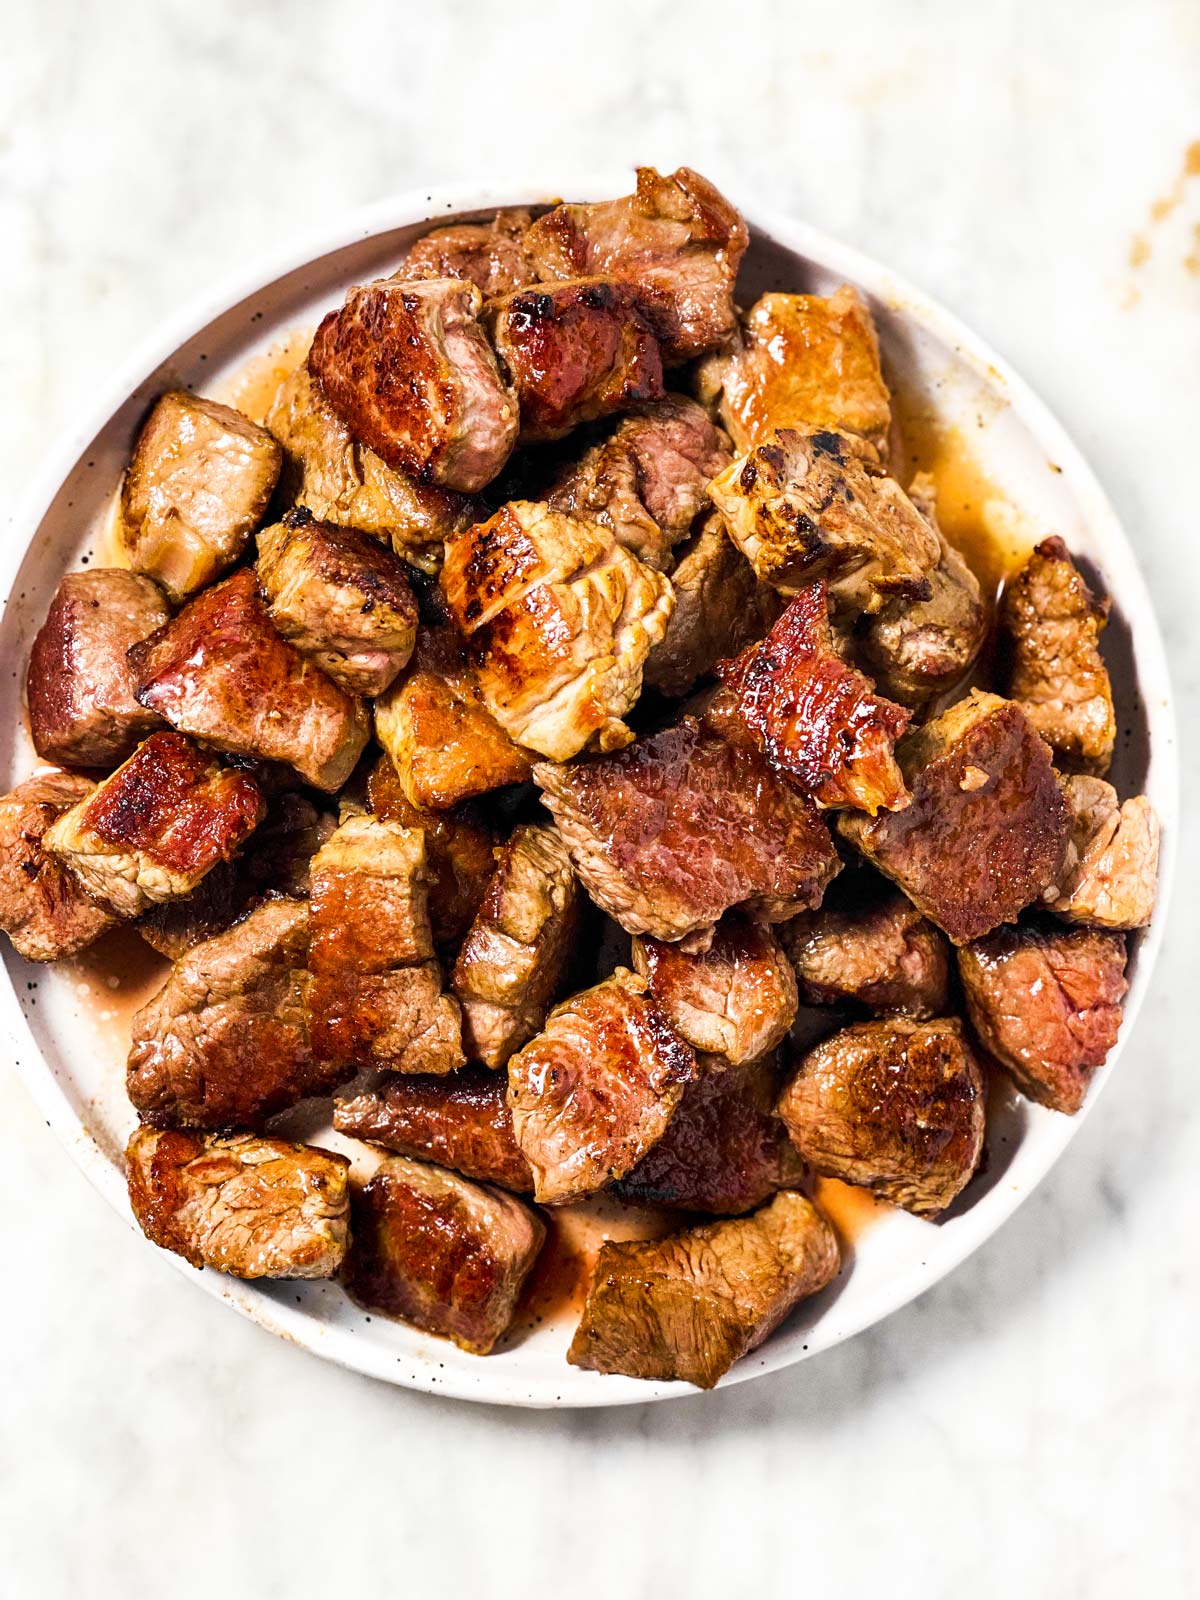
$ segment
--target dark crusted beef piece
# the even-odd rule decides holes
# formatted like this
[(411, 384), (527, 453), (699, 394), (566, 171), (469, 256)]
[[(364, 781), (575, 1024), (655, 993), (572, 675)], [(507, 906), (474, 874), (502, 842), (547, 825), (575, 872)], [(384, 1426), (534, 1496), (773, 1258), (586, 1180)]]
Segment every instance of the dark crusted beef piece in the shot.
[(49, 770), (28, 779), (0, 801), (0, 925), (20, 954), (31, 961), (53, 961), (72, 955), (88, 946), (116, 921), (112, 913), (89, 897), (80, 882), (66, 866), (43, 848), (44, 834), (60, 815), (92, 794), (94, 785), (82, 776)]
[(878, 1013), (898, 1012), (920, 1018), (936, 1016), (946, 1010), (950, 954), (944, 937), (901, 893), (889, 893), (855, 909), (825, 908), (804, 914), (779, 928), (778, 935), (794, 966), (803, 1003), (818, 1006), (857, 1001)]
[(524, 245), (524, 236), (530, 225), (530, 213), (520, 210), (499, 211), (490, 223), (454, 224), (433, 230), (414, 242), (404, 261), (399, 275), (411, 278), (421, 277), (462, 279), (474, 283), (486, 300), (506, 295), (533, 281), (536, 275)]

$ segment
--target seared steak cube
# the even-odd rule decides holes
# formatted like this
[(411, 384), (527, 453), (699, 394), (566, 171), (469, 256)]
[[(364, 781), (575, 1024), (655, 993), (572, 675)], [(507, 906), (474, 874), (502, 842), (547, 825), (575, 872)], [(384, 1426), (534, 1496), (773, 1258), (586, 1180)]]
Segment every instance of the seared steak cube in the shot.
[(462, 1006), (464, 1048), (469, 1058), (499, 1068), (540, 1029), (574, 957), (580, 922), (580, 893), (566, 850), (554, 828), (523, 825), (516, 829), (498, 857), (490, 887), (459, 952), (450, 983)]
[(601, 526), (554, 511), (538, 502), (516, 501), (450, 542), (441, 577), (443, 593), (457, 625), (470, 638), (481, 692), (490, 712), (515, 741), (555, 761), (565, 761), (588, 746), (608, 750), (629, 742), (631, 736), (621, 718), (635, 703), (641, 691), (643, 664), (652, 646), (663, 638), (674, 603), (669, 580), (636, 559)]
[(628, 931), (671, 941), (708, 930), (728, 909), (739, 907), (770, 922), (817, 904), (840, 864), (825, 825), (810, 802), (780, 781), (756, 751), (735, 748), (686, 717), (676, 726), (639, 741), (632, 748), (565, 767), (542, 763), (534, 774), (568, 848), (578, 876), (594, 900)]
[(959, 952), (959, 964), (970, 1020), (984, 1046), (1007, 1069), (1026, 1096), (1063, 1113), (1074, 1114), (1081, 1108), (1092, 1075), (1117, 1041), (1127, 983), (1124, 976), (1126, 959), (1125, 934), (1106, 930), (1008, 927), (972, 943)]
[(94, 785), (84, 777), (62, 772), (42, 772), (27, 780), (0, 800), (0, 925), (20, 954), (30, 961), (53, 961), (75, 954), (92, 943), (116, 921), (109, 909), (93, 900), (73, 873), (43, 847), (45, 833), (59, 817), (93, 793)]
[(176, 603), (201, 588), (237, 560), (265, 512), (279, 476), (282, 459), (281, 447), (269, 432), (230, 407), (181, 391), (170, 391), (159, 399), (142, 430), (120, 492), (123, 530), (133, 569), (157, 580)]
[(532, 218), (526, 210), (499, 211), (490, 223), (455, 224), (432, 230), (412, 244), (400, 270), (404, 277), (453, 278), (474, 283), (486, 300), (510, 293), (535, 279), (536, 275), (523, 242)]
[(165, 731), (151, 735), (126, 762), (55, 821), (45, 834), (44, 847), (69, 867), (88, 892), (122, 918), (134, 918), (152, 905), (186, 896), (219, 863), (231, 858), (260, 822), (265, 810), (259, 786), (248, 773), (230, 769), (179, 733)]
[(341, 310), (328, 315), (318, 329), (309, 356), (309, 370), (334, 411), (344, 420), (354, 439), (374, 451), (388, 467), (449, 489), (472, 493), (483, 488), (501, 470), (516, 441), (519, 421), (517, 399), (501, 378), (487, 338), (478, 320), (483, 298), (474, 284), (450, 279), (416, 280), (394, 277), (351, 289)]
[(918, 1022), (899, 1017), (850, 1025), (807, 1052), (779, 1102), (779, 1111), (801, 1156), (816, 1172), (872, 1189), (877, 1195), (920, 1216), (934, 1217), (950, 1205), (975, 1172), (982, 1150), (985, 1122), (984, 1079), (957, 1018)]
[(315, 973), (375, 973), (432, 959), (433, 949), (428, 912), (425, 843), (423, 833), (370, 815), (352, 816), (337, 829), (312, 860), (310, 871), (310, 935), (309, 968)]
[(1019, 707), (994, 695), (976, 692), (904, 739), (898, 752), (913, 798), (907, 809), (870, 818), (846, 812), (839, 817), (839, 830), (883, 872), (896, 881), (922, 913), (944, 930), (955, 944), (963, 944), (1016, 917), (1024, 907), (1042, 898), (1048, 886), (1059, 884), (1070, 830), (1070, 812), (1051, 764), (1050, 752)]
[(365, 533), (315, 521), (308, 512), (295, 511), (259, 534), (256, 572), (272, 621), (278, 632), (311, 659), (349, 695), (374, 696), (385, 691), (412, 655), (417, 629), (417, 607), (402, 560)]
[(160, 718), (137, 703), (126, 653), (130, 646), (148, 636), (168, 620), (170, 613), (159, 588), (153, 581), (120, 568), (67, 574), (60, 583), (31, 649), (27, 679), (27, 696), (32, 739), (39, 756), (48, 761), (83, 767), (110, 768), (126, 758), (146, 735), (162, 723)]
[(707, 1224), (658, 1241), (607, 1243), (601, 1248), (583, 1316), (567, 1356), (574, 1366), (659, 1381), (677, 1379), (711, 1389), (738, 1358), (761, 1345), (800, 1301), (828, 1286), (840, 1268), (840, 1251), (833, 1230), (812, 1204), (800, 1193), (785, 1190), (759, 1211), (747, 1217)]
[(196, 1268), (207, 1266), (239, 1278), (329, 1278), (339, 1269), (349, 1240), (349, 1163), (345, 1157), (313, 1147), (242, 1133), (224, 1137), (173, 1130), (159, 1131), (143, 1126), (133, 1134), (126, 1153), (130, 1203), (140, 1225), (150, 1241), (185, 1258)]
[(355, 1071), (364, 1069), (437, 1074), (453, 1072), (464, 1064), (459, 1003), (443, 991), (443, 973), (437, 962), (429, 961), (374, 974), (349, 972), (312, 975), (306, 994), (313, 1050), (323, 1058)]
[(945, 1012), (948, 997), (949, 953), (944, 936), (900, 893), (890, 893), (871, 904), (853, 909), (827, 908), (802, 914), (777, 930), (781, 941), (794, 966), (802, 1002), (812, 1006), (839, 1005), (853, 1000), (878, 1013), (901, 1013), (923, 1019)]
[(1097, 643), (1108, 618), (1109, 600), (1096, 601), (1059, 537), (1042, 540), (1023, 569), (1006, 585), (1000, 615), (1011, 644), (1011, 696), (1023, 707), (1037, 731), (1072, 769), (1103, 775), (1111, 762), (1116, 730), (1111, 684)]
[(796, 982), (786, 955), (769, 928), (736, 916), (719, 922), (708, 950), (689, 954), (674, 945), (650, 938), (633, 939), (633, 963), (648, 983), (652, 998), (679, 1034), (698, 1051), (716, 1055), (735, 1065), (744, 1064), (777, 1047), (794, 1021), (797, 1003)]
[(1114, 929), (1131, 929), (1147, 925), (1151, 920), (1157, 893), (1159, 822), (1151, 804), (1144, 795), (1119, 803), (1115, 789), (1104, 780), (1076, 774), (1063, 783), (1072, 814), (1072, 831), (1058, 893), (1046, 901), (1048, 908), (1069, 922)]
[(384, 1163), (353, 1201), (353, 1237), (344, 1279), (350, 1295), (363, 1307), (413, 1323), (428, 1332), (449, 1338), (465, 1350), (486, 1356), (511, 1322), (522, 1287), (545, 1239), (542, 1219), (513, 1196), (469, 1182), (445, 1170), (394, 1157)]
[(532, 1172), (515, 1139), (505, 1076), (474, 1065), (445, 1076), (393, 1074), (384, 1078), (375, 1088), (335, 1102), (334, 1126), (337, 1131), (370, 1141), (409, 1158), (432, 1161), (477, 1181), (497, 1184), (514, 1192), (532, 1192)]
[(330, 792), (338, 790), (349, 776), (369, 736), (369, 720), (361, 704), (346, 694), (276, 631), (257, 589), (254, 572), (246, 569), (196, 597), (169, 624), (130, 650), (138, 700), (178, 729), (226, 752), (290, 764), (306, 782)]
[(611, 979), (568, 1000), (551, 1012), (543, 1031), (510, 1060), (508, 1067), (509, 1099), (517, 1141), (533, 1171), (535, 1199), (547, 1203), (560, 1203), (587, 1195), (626, 1175), (663, 1134), (697, 1068), (693, 1051), (677, 1037), (646, 993), (645, 981), (620, 968)]

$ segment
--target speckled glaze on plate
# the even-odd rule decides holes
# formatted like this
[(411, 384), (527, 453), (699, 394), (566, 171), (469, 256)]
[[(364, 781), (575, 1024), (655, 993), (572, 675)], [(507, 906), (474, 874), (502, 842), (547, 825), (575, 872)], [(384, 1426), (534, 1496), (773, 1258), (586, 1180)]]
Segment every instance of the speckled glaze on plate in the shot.
[[(1084, 1115), (1130, 1044), (1163, 933), (1177, 837), (1178, 783), (1174, 717), (1161, 638), (1132, 550), (1098, 482), (1057, 421), (1003, 361), (945, 311), (868, 259), (800, 223), (758, 207), (727, 185), (753, 232), (738, 295), (747, 304), (764, 288), (825, 292), (848, 280), (867, 294), (879, 326), (884, 360), (913, 439), (940, 440), (948, 531), (957, 533), (954, 500), (966, 456), (973, 460), (972, 522), (986, 521), (991, 539), (1015, 550), (1057, 531), (1114, 602), (1105, 644), (1117, 702), (1119, 736), (1113, 778), (1122, 793), (1148, 792), (1164, 824), (1161, 878), (1155, 925), (1133, 941), (1128, 999), (1120, 1042), (1092, 1087)], [(226, 398), (239, 372), (296, 328), (312, 327), (350, 284), (386, 273), (429, 225), (489, 215), (502, 205), (540, 205), (559, 195), (597, 200), (629, 191), (630, 175), (619, 173), (576, 181), (564, 177), (501, 192), (460, 189), (414, 193), (358, 213), (240, 276), (163, 328), (99, 407), (66, 436), (24, 507), (8, 517), (0, 583), (5, 600), (0, 625), (0, 760), (7, 789), (37, 764), (25, 728), (23, 681), (28, 649), (61, 574), (102, 552), (101, 527), (139, 424), (154, 396), (176, 384)], [(936, 1226), (886, 1210), (848, 1244), (843, 1275), (723, 1379), (728, 1386), (791, 1364), (844, 1340), (912, 1300), (969, 1255), (1017, 1208), (1064, 1149), (1080, 1124), (1002, 1092), (989, 1113), (988, 1170)], [(574, 1319), (549, 1320), (491, 1358), (478, 1358), (402, 1325), (363, 1315), (334, 1284), (247, 1285), (161, 1257), (264, 1327), (328, 1359), (388, 1381), (470, 1400), (543, 1407), (616, 1405), (662, 1399), (694, 1390), (578, 1371), (564, 1362)], [(135, 1119), (122, 1088), (131, 999), (116, 965), (108, 979), (86, 964), (44, 968), (24, 963), (5, 942), (0, 1018), (10, 1058), (77, 1164), (131, 1224), (120, 1153)], [(342, 1142), (309, 1118), (303, 1135), (333, 1145)]]

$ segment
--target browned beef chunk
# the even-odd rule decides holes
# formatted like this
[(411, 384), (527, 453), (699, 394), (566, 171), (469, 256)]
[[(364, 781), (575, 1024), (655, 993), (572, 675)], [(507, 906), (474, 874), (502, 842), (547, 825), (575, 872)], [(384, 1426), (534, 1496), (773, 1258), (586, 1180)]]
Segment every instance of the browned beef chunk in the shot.
[(1116, 790), (1104, 780), (1080, 774), (1066, 778), (1064, 787), (1072, 814), (1072, 831), (1058, 893), (1046, 901), (1047, 907), (1069, 922), (1115, 929), (1131, 929), (1147, 925), (1151, 919), (1157, 894), (1159, 822), (1151, 804), (1144, 795), (1118, 803)]
[(504, 1075), (470, 1065), (447, 1076), (394, 1074), (384, 1078), (375, 1089), (335, 1102), (334, 1129), (379, 1144), (399, 1154), (450, 1168), (466, 1177), (520, 1192), (532, 1192), (534, 1177), (516, 1142)]
[(890, 893), (855, 909), (827, 908), (803, 914), (777, 930), (781, 941), (794, 966), (803, 1003), (820, 1007), (856, 1001), (881, 1014), (900, 1012), (918, 1018), (930, 1018), (946, 1011), (950, 955), (943, 935), (900, 893)]
[(331, 1278), (342, 1263), (349, 1237), (348, 1160), (318, 1148), (242, 1133), (226, 1137), (141, 1127), (132, 1136), (126, 1153), (131, 1207), (146, 1236), (160, 1247), (180, 1255), (197, 1268), (207, 1266), (239, 1278)]
[(429, 961), (374, 974), (346, 973), (314, 974), (307, 986), (306, 995), (313, 1047), (323, 1058), (356, 1070), (368, 1069), (413, 1073), (451, 1073), (465, 1064), (461, 1036), (461, 1015), (457, 1001), (443, 991), (443, 974), (437, 962)]
[(546, 1203), (560, 1203), (590, 1194), (628, 1173), (664, 1132), (697, 1068), (693, 1051), (678, 1038), (645, 993), (645, 981), (620, 968), (611, 979), (568, 1000), (551, 1012), (544, 1030), (508, 1062), (509, 1098), (517, 1140), (534, 1173), (535, 1198)]
[(534, 1212), (510, 1195), (474, 1184), (445, 1170), (394, 1157), (384, 1163), (353, 1202), (353, 1236), (344, 1279), (352, 1297), (366, 1308), (405, 1320), (477, 1354), (486, 1355), (511, 1322), (520, 1291), (545, 1238), (544, 1225)]
[(7, 933), (17, 951), (29, 961), (54, 961), (74, 954), (92, 944), (116, 920), (108, 908), (92, 900), (77, 877), (42, 846), (45, 833), (59, 817), (93, 793), (94, 785), (84, 777), (62, 772), (40, 772), (0, 799), (0, 929)]
[(563, 767), (542, 763), (534, 773), (570, 853), (578, 876), (596, 902), (628, 931), (673, 941), (708, 928), (735, 906), (774, 922), (818, 902), (840, 864), (826, 828), (810, 802), (782, 783), (755, 751), (735, 749), (687, 717), (675, 727), (641, 740), (630, 749)]
[(899, 1017), (850, 1025), (807, 1052), (779, 1102), (780, 1113), (800, 1154), (816, 1172), (870, 1188), (878, 1195), (917, 1214), (932, 1217), (944, 1210), (964, 1188), (978, 1165), (983, 1145), (985, 1119), (984, 1080), (957, 1018), (919, 1022)]
[(346, 694), (277, 632), (258, 592), (254, 572), (247, 568), (193, 599), (171, 622), (129, 652), (138, 701), (179, 729), (223, 751), (290, 764), (304, 781), (333, 793), (345, 783), (369, 737), (369, 719), (361, 704)]
[(905, 738), (897, 752), (913, 798), (906, 810), (870, 817), (844, 812), (839, 819), (839, 830), (883, 872), (897, 882), (916, 906), (957, 944), (963, 944), (1010, 920), (1059, 882), (1070, 830), (1069, 810), (1051, 764), (1050, 753), (1018, 705), (977, 691)]
[(600, 1252), (584, 1314), (567, 1356), (575, 1366), (655, 1380), (681, 1379), (702, 1388), (712, 1388), (736, 1360), (763, 1343), (800, 1301), (824, 1288), (837, 1274), (841, 1258), (834, 1231), (811, 1203), (800, 1193), (785, 1190), (759, 1211), (747, 1217), (708, 1224), (654, 1242), (606, 1243)]
[(1000, 615), (1012, 649), (1011, 696), (1020, 704), (1039, 733), (1072, 769), (1103, 775), (1111, 762), (1116, 730), (1111, 684), (1097, 643), (1108, 618), (1109, 600), (1096, 601), (1059, 537), (1042, 540), (1027, 563), (1005, 589)]
[(30, 652), (27, 683), (30, 729), (35, 749), (44, 760), (75, 766), (109, 768), (126, 758), (146, 735), (160, 725), (160, 719), (134, 699), (132, 675), (126, 657), (127, 649), (165, 624), (170, 614), (161, 591), (152, 580), (121, 569), (101, 569), (68, 574), (60, 583)]
[(475, 284), (486, 300), (510, 293), (533, 281), (536, 276), (523, 241), (531, 222), (530, 213), (519, 210), (499, 211), (490, 223), (454, 224), (430, 231), (415, 242), (406, 256), (401, 271), (402, 276), (461, 279)]
[(424, 834), (372, 816), (357, 815), (344, 822), (317, 853), (310, 866), (310, 969), (317, 973), (380, 973), (397, 966), (431, 960), (433, 951), (428, 911)]
[(685, 1089), (682, 1100), (663, 1136), (615, 1188), (627, 1200), (719, 1215), (736, 1215), (755, 1209), (779, 1189), (800, 1184), (805, 1174), (804, 1165), (774, 1109), (780, 1085), (775, 1054), (770, 1053), (744, 1065), (725, 1068), (724, 1058), (699, 1058), (700, 1076)]
[(959, 963), (970, 1019), (984, 1046), (1010, 1073), (1026, 1096), (1063, 1113), (1074, 1114), (1082, 1105), (1092, 1075), (1116, 1042), (1127, 985), (1124, 975), (1126, 956), (1124, 933), (1093, 929), (1052, 929), (1006, 927), (959, 950)]
[(327, 316), (318, 329), (309, 357), (309, 370), (329, 403), (356, 439), (376, 453), (388, 467), (452, 490), (474, 493), (491, 481), (507, 460), (518, 435), (518, 408), (515, 396), (503, 381), (478, 316), (483, 300), (475, 285), (451, 279), (417, 280), (394, 277), (351, 289), (341, 310)]
[(651, 313), (666, 360), (682, 363), (723, 343), (736, 328), (732, 289), (749, 234), (741, 217), (706, 179), (684, 167), (665, 178), (652, 168), (638, 168), (636, 194), (600, 204), (562, 204), (535, 222), (524, 242), (541, 279), (568, 279), (599, 273), (622, 277), (636, 285)]

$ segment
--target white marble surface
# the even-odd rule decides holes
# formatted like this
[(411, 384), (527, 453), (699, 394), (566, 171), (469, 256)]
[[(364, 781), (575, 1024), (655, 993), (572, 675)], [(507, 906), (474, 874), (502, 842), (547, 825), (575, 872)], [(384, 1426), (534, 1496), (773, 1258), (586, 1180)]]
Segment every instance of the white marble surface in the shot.
[[(837, 1593), (1059, 1597), (1193, 1594), (1200, 1553), (1197, 1200), (1200, 1148), (1193, 1015), (1196, 845), (1186, 840), (1168, 951), (1125, 1065), (1060, 1166), (1012, 1223), (942, 1286), (873, 1332), (793, 1372), (711, 1397), (625, 1413), (536, 1415), (472, 1408), (381, 1387), (323, 1365), (243, 1322), (172, 1273), (102, 1205), (51, 1138), (16, 1079), (0, 1068), (0, 1260), (0, 1593), (6, 1600), (361, 1592), (505, 1596)], [(254, 253), (339, 208), (429, 180), (686, 159), (729, 187), (789, 206), (910, 275), (993, 340), (1056, 408), (1094, 462), (1137, 544), (1167, 633), (1184, 725), (1196, 714), (1200, 661), (1194, 597), (1195, 437), (1200, 404), (1200, 176), (1154, 221), (1200, 131), (1200, 13), (1192, 0), (894, 4), (638, 3), (500, 8), (475, 0), (440, 5), (8, 1), (0, 63), (0, 277), (5, 425), (0, 434), (4, 494), (17, 495), (73, 410), (159, 316)], [(1185, 784), (1198, 774), (1185, 725)]]

